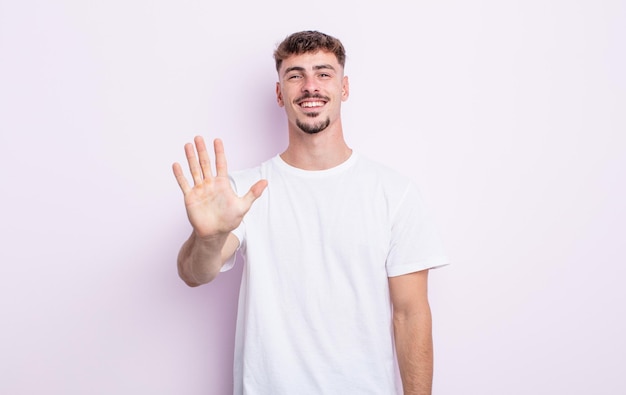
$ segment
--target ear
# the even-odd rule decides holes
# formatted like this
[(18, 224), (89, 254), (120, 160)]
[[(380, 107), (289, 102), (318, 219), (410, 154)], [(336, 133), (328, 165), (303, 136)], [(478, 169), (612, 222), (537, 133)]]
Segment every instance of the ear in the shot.
[(281, 90), (280, 82), (277, 82), (276, 85), (276, 92), (277, 102), (279, 106), (280, 107), (284, 107), (284, 103)]
[(344, 76), (342, 82), (342, 94), (341, 99), (342, 101), (346, 101), (348, 99), (349, 95), (349, 81), (347, 76)]

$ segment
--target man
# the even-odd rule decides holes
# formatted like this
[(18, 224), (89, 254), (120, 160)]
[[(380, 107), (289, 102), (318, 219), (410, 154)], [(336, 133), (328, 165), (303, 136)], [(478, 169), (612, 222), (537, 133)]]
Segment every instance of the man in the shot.
[[(287, 114), (289, 145), (283, 153), (253, 169), (228, 174), (223, 145), (219, 138), (214, 141), (216, 171), (214, 175), (205, 143), (201, 137), (184, 147), (194, 185), (188, 183), (178, 162), (172, 168), (184, 195), (186, 208), (193, 231), (178, 253), (179, 276), (191, 287), (207, 283), (234, 265), (235, 253), (240, 248), (245, 260), (238, 311), (234, 373), (234, 394), (294, 395), (347, 394), (397, 394), (431, 394), (433, 358), (430, 308), (427, 293), (428, 270), (448, 263), (418, 192), (409, 179), (352, 151), (343, 138), (340, 108), (349, 95), (348, 77), (344, 75), (345, 51), (340, 41), (321, 32), (305, 31), (288, 36), (274, 52), (279, 81), (275, 84), (277, 101)], [(402, 383), (396, 382), (398, 367)]]

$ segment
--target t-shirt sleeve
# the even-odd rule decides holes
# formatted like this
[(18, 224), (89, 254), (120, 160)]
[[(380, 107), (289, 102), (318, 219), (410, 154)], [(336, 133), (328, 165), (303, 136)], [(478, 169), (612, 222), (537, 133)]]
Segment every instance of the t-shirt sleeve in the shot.
[(230, 270), (234, 267), (237, 260), (237, 257), (241, 249), (244, 238), (245, 230), (244, 232), (245, 226), (243, 222), (235, 229), (231, 232), (239, 241), (239, 246), (232, 255), (222, 266), (220, 269), (220, 272), (225, 272)]
[[(238, 253), (241, 249), (244, 242), (245, 234), (245, 223), (242, 221), (238, 227), (231, 232), (239, 241), (239, 246), (230, 258), (224, 263), (220, 269), (220, 272), (225, 272), (232, 269), (236, 262)], [(233, 176), (229, 176), (231, 185), (236, 193), (238, 193), (238, 188), (236, 180)]]
[(448, 260), (431, 212), (427, 208), (416, 186), (410, 183), (392, 217), (391, 236), (390, 247), (386, 264), (388, 277), (397, 276), (427, 269), (437, 268), (449, 264)]

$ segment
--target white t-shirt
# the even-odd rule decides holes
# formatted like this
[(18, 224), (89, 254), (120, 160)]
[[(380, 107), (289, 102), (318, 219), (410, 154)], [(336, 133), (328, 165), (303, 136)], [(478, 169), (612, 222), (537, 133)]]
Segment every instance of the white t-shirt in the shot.
[[(354, 152), (347, 161), (336, 167), (321, 171), (308, 171), (292, 167), (277, 156), (253, 169), (231, 173), (236, 192), (243, 195), (258, 179), (268, 179), (268, 187), (246, 215), (240, 227), (233, 232), (238, 237), (245, 262), (239, 300), (234, 369), (234, 393), (250, 395), (394, 394), (399, 392), (393, 336), (391, 308), (387, 278), (448, 264), (442, 246), (417, 190), (408, 178)], [(232, 259), (221, 270), (229, 270), (234, 264)]]

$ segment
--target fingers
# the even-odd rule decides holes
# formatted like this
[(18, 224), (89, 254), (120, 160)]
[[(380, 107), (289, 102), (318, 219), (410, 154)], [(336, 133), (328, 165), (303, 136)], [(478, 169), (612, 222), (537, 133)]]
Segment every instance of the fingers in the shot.
[(202, 174), (204, 178), (210, 178), (212, 175), (211, 164), (204, 140), (201, 136), (195, 136), (194, 141), (198, 155), (200, 167)]
[(173, 168), (173, 172), (179, 186), (184, 194), (187, 194), (190, 189), (191, 189), (188, 182), (184, 176), (181, 165), (178, 163), (174, 163), (172, 167)]
[(192, 143), (187, 143), (184, 147), (185, 153), (187, 160), (189, 168), (195, 186), (196, 185), (201, 184), (203, 177), (202, 170), (199, 165), (198, 159), (196, 155), (196, 151)]
[[(204, 139), (200, 136), (194, 137), (194, 144), (188, 143), (184, 146), (185, 153), (194, 186), (202, 184), (205, 180), (210, 179), (213, 175), (211, 168), (211, 162)], [(215, 139), (214, 144), (216, 171), (217, 176), (228, 176), (227, 164), (222, 141), (219, 139)], [(185, 193), (191, 189), (190, 185), (184, 176), (180, 164), (176, 163), (173, 166), (174, 173), (179, 185), (183, 191)]]
[(224, 150), (223, 143), (220, 139), (214, 139), (214, 147), (216, 166), (216, 172), (217, 176), (227, 176), (228, 174), (227, 167), (227, 163)]

